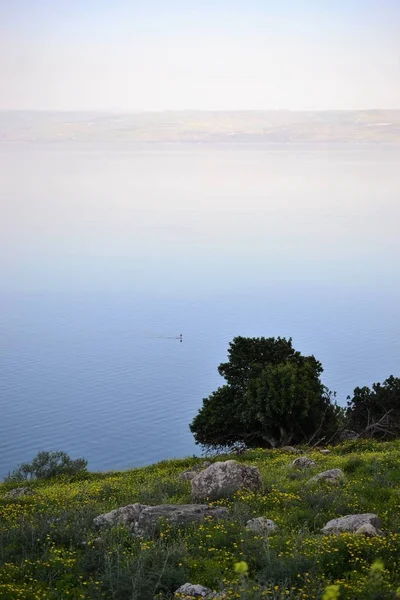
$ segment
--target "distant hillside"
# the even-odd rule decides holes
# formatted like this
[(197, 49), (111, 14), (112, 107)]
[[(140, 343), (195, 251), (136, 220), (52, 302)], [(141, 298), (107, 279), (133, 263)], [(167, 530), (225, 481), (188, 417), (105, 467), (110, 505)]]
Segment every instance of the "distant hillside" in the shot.
[(148, 112), (127, 114), (40, 112), (0, 112), (0, 142), (34, 141), (39, 142), (73, 141), (92, 142), (184, 142), (275, 143), (343, 143), (400, 142), (400, 110), (364, 110), (360, 111), (327, 111), (305, 112), (279, 111), (240, 111), (230, 112), (182, 111)]

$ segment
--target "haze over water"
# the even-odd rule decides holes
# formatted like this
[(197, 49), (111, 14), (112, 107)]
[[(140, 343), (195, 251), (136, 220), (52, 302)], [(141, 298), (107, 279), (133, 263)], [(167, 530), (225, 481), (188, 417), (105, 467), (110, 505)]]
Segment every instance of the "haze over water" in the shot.
[[(314, 355), (324, 364), (323, 382), (337, 393), (342, 405), (355, 386), (370, 385), (400, 371), (399, 195), (400, 147), (396, 145), (172, 145), (107, 144), (0, 144), (0, 178), (2, 205), (0, 274), (2, 285), (0, 304), (0, 476), (40, 450), (64, 450), (74, 456), (85, 456), (91, 470), (126, 468), (198, 452), (187, 426), (201, 405), (201, 400), (223, 382), (216, 372), (233, 336), (292, 336), (295, 348)], [(172, 338), (183, 333), (184, 343)]]

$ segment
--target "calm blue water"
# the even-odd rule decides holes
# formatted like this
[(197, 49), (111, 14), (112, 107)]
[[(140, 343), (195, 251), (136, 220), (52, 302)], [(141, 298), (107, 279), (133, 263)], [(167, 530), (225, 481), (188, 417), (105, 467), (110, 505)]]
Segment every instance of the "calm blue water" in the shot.
[[(236, 335), (292, 336), (296, 349), (313, 354), (325, 365), (324, 381), (343, 404), (354, 387), (400, 374), (400, 237), (398, 233), (400, 218), (400, 148), (395, 146), (275, 147), (234, 146), (36, 145), (0, 145), (1, 234), (0, 277), (0, 476), (43, 449), (68, 451), (73, 457), (85, 456), (92, 470), (126, 468), (198, 452), (187, 426), (206, 395), (222, 383), (215, 368), (225, 358), (228, 342)], [(184, 343), (170, 339), (183, 332)]]

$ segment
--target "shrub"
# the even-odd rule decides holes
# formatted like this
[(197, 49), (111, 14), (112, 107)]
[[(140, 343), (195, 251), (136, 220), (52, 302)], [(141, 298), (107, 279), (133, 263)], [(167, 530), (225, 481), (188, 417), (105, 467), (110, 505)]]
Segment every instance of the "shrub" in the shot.
[(5, 481), (26, 481), (34, 479), (40, 480), (47, 479), (60, 475), (67, 475), (72, 476), (87, 470), (87, 461), (83, 458), (79, 458), (74, 460), (66, 453), (62, 451), (51, 452), (41, 451), (37, 455), (30, 463), (23, 463), (20, 465), (5, 478)]

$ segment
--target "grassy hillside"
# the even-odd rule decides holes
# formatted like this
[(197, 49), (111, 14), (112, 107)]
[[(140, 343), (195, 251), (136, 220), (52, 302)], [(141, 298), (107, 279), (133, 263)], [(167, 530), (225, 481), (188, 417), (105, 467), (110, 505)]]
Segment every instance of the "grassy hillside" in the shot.
[[(179, 473), (203, 461), (195, 458), (163, 462), (153, 466), (125, 472), (91, 473), (73, 479), (29, 483), (35, 494), (13, 499), (3, 497), (16, 483), (0, 484), (0, 596), (1, 600), (87, 599), (150, 600), (154, 598), (173, 599), (175, 590), (185, 582), (201, 584), (218, 591), (225, 590), (223, 597), (254, 599), (266, 598), (299, 600), (324, 597), (346, 599), (394, 599), (400, 583), (398, 565), (400, 550), (400, 442), (384, 443), (366, 441), (348, 443), (332, 449), (331, 454), (323, 455), (318, 451), (307, 452), (318, 464), (305, 472), (290, 467), (294, 456), (281, 450), (258, 450), (245, 453), (236, 460), (260, 468), (264, 484), (263, 493), (239, 492), (231, 499), (213, 503), (230, 507), (230, 520), (176, 529), (165, 523), (154, 539), (136, 539), (122, 526), (100, 531), (93, 529), (93, 517), (112, 509), (136, 502), (153, 505), (168, 503), (191, 503), (190, 482), (178, 480)], [(332, 518), (348, 514), (374, 512), (382, 521), (383, 536), (369, 537), (348, 533), (330, 536), (321, 535), (320, 529)], [(266, 539), (247, 530), (244, 523), (255, 516), (265, 516), (274, 520), (280, 531)], [(306, 486), (305, 482), (314, 474), (333, 467), (342, 468), (347, 480), (339, 487), (320, 482), (315, 486)], [(248, 573), (235, 573), (235, 563), (247, 562)], [(330, 583), (340, 586), (324, 593)]]

